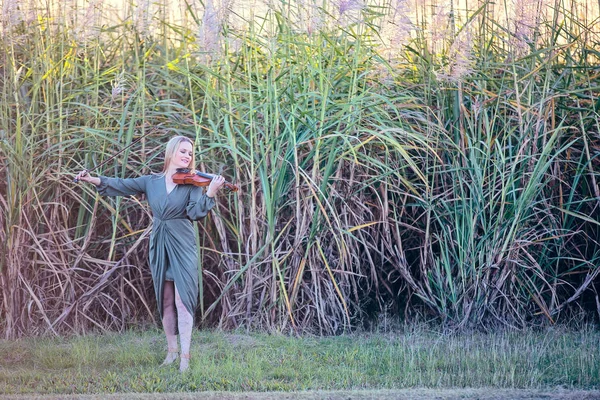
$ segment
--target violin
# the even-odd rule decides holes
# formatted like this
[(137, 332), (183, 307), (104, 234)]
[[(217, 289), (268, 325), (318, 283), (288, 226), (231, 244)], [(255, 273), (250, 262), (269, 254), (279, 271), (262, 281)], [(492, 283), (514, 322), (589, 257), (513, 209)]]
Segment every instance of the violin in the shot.
[[(178, 168), (175, 173), (172, 177), (173, 182), (176, 184), (189, 184), (201, 187), (208, 186), (214, 177), (213, 175), (207, 174), (196, 170), (192, 170), (188, 168)], [(225, 188), (231, 191), (238, 191), (239, 188), (235, 185), (226, 181), (224, 184)]]

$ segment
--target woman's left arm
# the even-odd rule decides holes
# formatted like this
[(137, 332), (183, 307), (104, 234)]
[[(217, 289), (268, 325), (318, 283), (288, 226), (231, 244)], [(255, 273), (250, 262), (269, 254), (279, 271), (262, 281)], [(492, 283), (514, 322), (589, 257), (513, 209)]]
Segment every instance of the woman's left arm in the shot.
[(210, 210), (214, 207), (215, 203), (214, 197), (218, 192), (225, 182), (225, 179), (221, 176), (216, 176), (211, 182), (205, 194), (203, 187), (194, 187), (191, 192), (189, 201), (186, 210), (187, 216), (192, 220), (198, 220), (206, 216)]

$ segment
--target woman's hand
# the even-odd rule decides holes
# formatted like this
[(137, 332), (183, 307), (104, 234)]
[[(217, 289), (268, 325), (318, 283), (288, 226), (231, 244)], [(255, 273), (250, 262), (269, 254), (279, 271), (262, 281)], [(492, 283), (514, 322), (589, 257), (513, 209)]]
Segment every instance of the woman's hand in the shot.
[(75, 176), (74, 181), (77, 182), (82, 181), (91, 183), (97, 186), (101, 184), (100, 178), (91, 176), (87, 170), (83, 170)]
[(225, 182), (225, 178), (219, 175), (216, 175), (211, 181), (208, 187), (206, 194), (209, 197), (213, 198), (216, 194), (224, 184)]

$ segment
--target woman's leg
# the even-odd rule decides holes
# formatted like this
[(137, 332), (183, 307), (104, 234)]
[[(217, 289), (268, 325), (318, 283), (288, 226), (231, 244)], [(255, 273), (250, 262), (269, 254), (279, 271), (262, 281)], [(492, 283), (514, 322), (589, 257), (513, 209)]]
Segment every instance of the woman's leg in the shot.
[(181, 372), (187, 370), (189, 366), (191, 337), (193, 326), (193, 316), (186, 308), (182, 301), (176, 287), (175, 290), (175, 303), (177, 310), (177, 320), (181, 346), (180, 369)]
[(162, 365), (167, 365), (173, 363), (176, 359), (178, 354), (177, 337), (177, 320), (175, 300), (175, 286), (173, 281), (165, 281), (163, 292), (163, 314), (162, 323), (166, 336), (168, 348), (168, 353)]

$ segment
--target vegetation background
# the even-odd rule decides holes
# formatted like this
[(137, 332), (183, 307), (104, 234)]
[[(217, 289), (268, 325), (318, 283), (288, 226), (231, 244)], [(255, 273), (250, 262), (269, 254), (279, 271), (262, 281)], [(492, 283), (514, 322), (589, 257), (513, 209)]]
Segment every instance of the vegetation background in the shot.
[(510, 0), (488, 1), (384, 0), (270, 1), (241, 4), (235, 1), (133, 0), (117, 7), (104, 0), (3, 0), (0, 26), (0, 330), (4, 337), (123, 330), (132, 325), (157, 322), (147, 261), (148, 207), (140, 198), (100, 199), (91, 186), (73, 184), (72, 176), (83, 168), (93, 168), (142, 136), (142, 140), (96, 172), (125, 178), (160, 170), (164, 142), (176, 133), (196, 139), (200, 170), (222, 173), (242, 188), (238, 193), (221, 196), (215, 212), (199, 224), (201, 304), (196, 320), (203, 326), (333, 334), (381, 323), (380, 318), (433, 320), (447, 330), (531, 327), (599, 317), (600, 208), (600, 44), (599, 3), (589, 0)]

